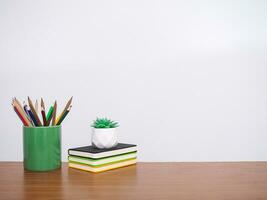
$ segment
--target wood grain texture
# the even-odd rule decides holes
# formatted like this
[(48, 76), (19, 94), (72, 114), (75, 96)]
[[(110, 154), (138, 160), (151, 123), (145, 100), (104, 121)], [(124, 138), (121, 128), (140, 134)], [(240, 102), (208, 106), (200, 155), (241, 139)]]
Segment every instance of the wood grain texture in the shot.
[(68, 168), (65, 163), (60, 170), (49, 172), (36, 173), (24, 171), (22, 163), (16, 162), (2, 162), (0, 165), (0, 199), (25, 199), (29, 200), (34, 199), (58, 200), (59, 199), (73, 199), (77, 200), (90, 199), (124, 199), (128, 200), (135, 199), (164, 199), (189, 200), (193, 199), (202, 200), (228, 200), (232, 199), (237, 200), (267, 200), (267, 162), (216, 163), (139, 163), (136, 165), (97, 174), (95, 174)]

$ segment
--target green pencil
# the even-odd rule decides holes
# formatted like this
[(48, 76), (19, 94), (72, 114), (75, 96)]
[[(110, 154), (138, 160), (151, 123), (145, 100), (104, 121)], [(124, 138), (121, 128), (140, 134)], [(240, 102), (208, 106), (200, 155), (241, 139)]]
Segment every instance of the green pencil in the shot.
[(52, 118), (53, 108), (53, 106), (51, 106), (47, 114), (46, 118), (47, 122), (47, 125), (48, 127)]

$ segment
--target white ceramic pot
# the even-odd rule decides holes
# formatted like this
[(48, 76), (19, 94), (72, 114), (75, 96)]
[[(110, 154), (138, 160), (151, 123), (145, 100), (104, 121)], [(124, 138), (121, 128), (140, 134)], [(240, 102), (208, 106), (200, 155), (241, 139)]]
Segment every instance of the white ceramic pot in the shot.
[(111, 148), (117, 145), (118, 143), (118, 141), (117, 128), (93, 128), (92, 135), (92, 145), (100, 149), (106, 149)]

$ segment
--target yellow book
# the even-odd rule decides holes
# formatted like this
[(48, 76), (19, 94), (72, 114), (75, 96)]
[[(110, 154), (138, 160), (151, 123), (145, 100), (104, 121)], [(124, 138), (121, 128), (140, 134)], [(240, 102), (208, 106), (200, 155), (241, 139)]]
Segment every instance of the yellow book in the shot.
[(78, 169), (82, 170), (96, 173), (118, 168), (131, 165), (134, 164), (136, 164), (137, 160), (138, 159), (133, 159), (129, 160), (112, 164), (108, 165), (101, 166), (97, 167), (93, 167), (88, 165), (86, 165), (75, 163), (69, 162), (69, 167), (72, 168)]

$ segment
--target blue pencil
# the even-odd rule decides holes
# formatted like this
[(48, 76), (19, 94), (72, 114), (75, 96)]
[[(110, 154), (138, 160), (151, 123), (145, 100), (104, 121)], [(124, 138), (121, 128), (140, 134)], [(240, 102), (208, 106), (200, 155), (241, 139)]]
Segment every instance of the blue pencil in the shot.
[(24, 105), (23, 108), (26, 114), (26, 116), (32, 124), (33, 125), (34, 125), (33, 120), (32, 120), (27, 108), (27, 106), (24, 101)]
[(38, 126), (37, 120), (35, 118), (31, 110), (28, 110), (28, 112), (35, 126)]

